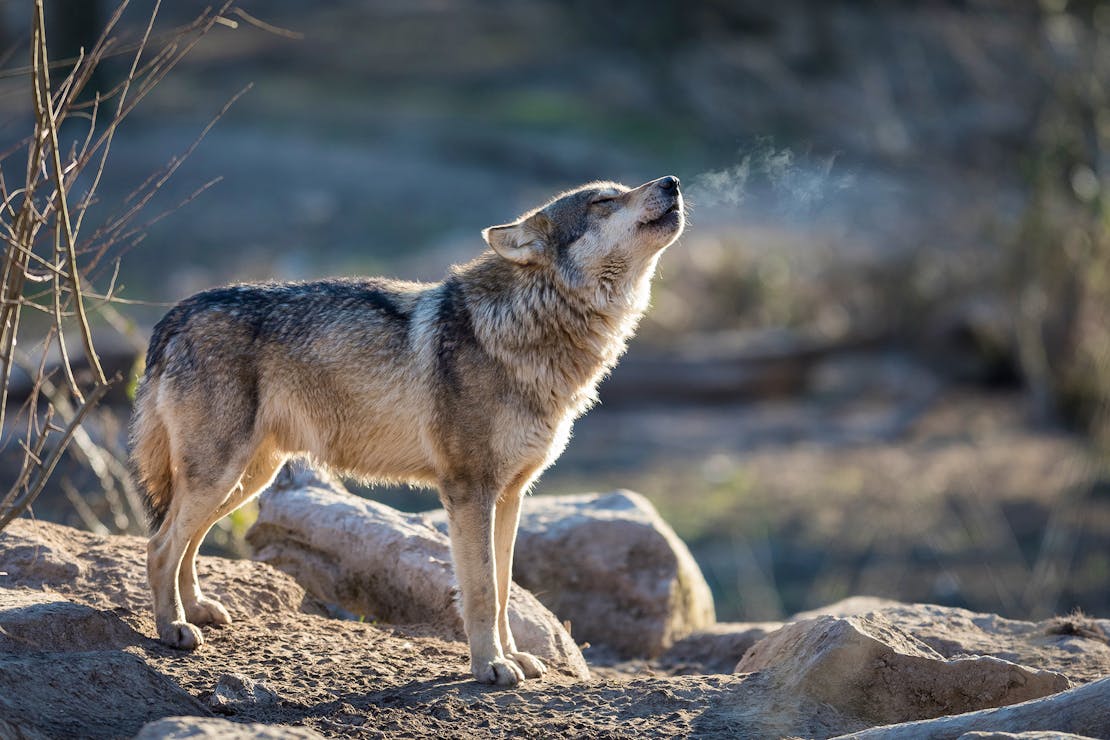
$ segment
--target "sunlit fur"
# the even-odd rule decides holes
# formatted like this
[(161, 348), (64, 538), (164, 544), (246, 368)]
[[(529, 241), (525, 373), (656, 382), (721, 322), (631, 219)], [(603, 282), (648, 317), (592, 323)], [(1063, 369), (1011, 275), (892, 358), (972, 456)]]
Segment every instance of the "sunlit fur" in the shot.
[(197, 624), (231, 622), (222, 604), (201, 595), (195, 573), (195, 551), (212, 525), (266, 487), (289, 456), (308, 455), (318, 464), (366, 481), (395, 481), (437, 487), (447, 513), (474, 673), (480, 681), (511, 685), (545, 670), (539, 659), (517, 650), (508, 625), (506, 608), (520, 498), (535, 479), (564, 449), (574, 419), (595, 403), (597, 383), (616, 363), (649, 301), (650, 280), (660, 254), (683, 230), (682, 202), (675, 181), (667, 177), (632, 189), (613, 183), (593, 183), (563, 194), (517, 220), (482, 232), (491, 248), (434, 285), (368, 278), (231, 287), (200, 293), (175, 306), (154, 329), (132, 422), (132, 460), (148, 501), (153, 533), (148, 550), (148, 569), (160, 639), (182, 649), (203, 643)]

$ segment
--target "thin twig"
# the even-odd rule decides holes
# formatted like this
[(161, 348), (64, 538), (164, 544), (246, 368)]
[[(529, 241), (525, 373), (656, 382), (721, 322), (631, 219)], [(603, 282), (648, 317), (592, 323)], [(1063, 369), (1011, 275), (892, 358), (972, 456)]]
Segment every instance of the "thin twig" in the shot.
[(236, 7), (231, 12), (249, 24), (267, 32), (276, 35), (295, 40), (300, 40), (304, 39), (304, 33), (278, 27), (261, 20), (251, 15), (241, 8)]
[[(199, 145), (214, 126), (227, 112), (235, 102), (254, 86), (251, 82), (229, 99), (182, 154), (171, 158), (163, 175), (157, 179), (144, 195), (122, 215), (117, 217), (109, 226), (100, 228), (89, 241), (103, 240), (96, 249), (96, 254), (90, 261), (88, 269), (93, 269), (101, 257), (117, 242), (136, 233), (136, 231), (122, 232), (122, 230), (133, 217), (146, 206), (156, 193), (170, 178)], [(184, 201), (182, 205), (198, 195), (216, 182), (212, 181), (204, 186)]]
[(69, 275), (75, 309), (88, 361), (94, 372), (97, 386), (108, 383), (94, 348), (87, 317), (85, 313), (81, 295), (81, 288), (73, 232), (66, 200), (64, 179), (58, 143), (57, 130), (53, 109), (49, 101), (49, 71), (46, 67), (47, 53), (45, 37), (44, 4), (43, 0), (36, 0), (36, 8), (42, 79), (40, 83), (45, 94), (37, 100), (44, 104), (48, 134), (52, 148), (55, 184), (57, 191), (58, 214), (65, 241), (66, 255), (69, 267)]
[(72, 438), (77, 428), (92, 409), (109, 390), (110, 386), (106, 383), (95, 387), (88, 395), (66, 427), (50, 454), (39, 467), (37, 475), (23, 494), (16, 497), (14, 502), (4, 510), (0, 511), (0, 530), (25, 511), (42, 490)]

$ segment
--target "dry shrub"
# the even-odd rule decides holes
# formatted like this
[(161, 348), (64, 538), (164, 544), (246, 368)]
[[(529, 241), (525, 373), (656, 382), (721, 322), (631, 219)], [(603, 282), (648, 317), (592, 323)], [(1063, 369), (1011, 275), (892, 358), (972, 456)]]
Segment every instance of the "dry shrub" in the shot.
[[(43, 0), (35, 0), (28, 67), (4, 73), (27, 76), (34, 118), (32, 133), (0, 156), (0, 234), (5, 246), (0, 264), (0, 453), (23, 454), (19, 475), (0, 494), (0, 529), (23, 512), (41, 492), (70, 444), (120, 506), (138, 507), (120, 459), (96, 444), (81, 424), (118, 379), (106, 377), (94, 344), (90, 318), (97, 313), (114, 322), (115, 282), (120, 256), (143, 237), (146, 228), (183, 204), (146, 218), (144, 209), (205, 134), (138, 187), (116, 213), (95, 225), (86, 223), (117, 129), (128, 115), (216, 24), (235, 26), (226, 16), (230, 3), (215, 11), (208, 9), (189, 24), (156, 34), (157, 3), (139, 38), (129, 39), (117, 28), (128, 2), (120, 3), (96, 44), (77, 58), (53, 63), (49, 59)], [(124, 79), (105, 93), (86, 91), (97, 69), (107, 58), (128, 55), (132, 61)], [(69, 119), (77, 123), (84, 120), (85, 137), (64, 150), (58, 133)], [(23, 176), (18, 184), (8, 180), (17, 167)], [(70, 497), (80, 509), (80, 496)]]

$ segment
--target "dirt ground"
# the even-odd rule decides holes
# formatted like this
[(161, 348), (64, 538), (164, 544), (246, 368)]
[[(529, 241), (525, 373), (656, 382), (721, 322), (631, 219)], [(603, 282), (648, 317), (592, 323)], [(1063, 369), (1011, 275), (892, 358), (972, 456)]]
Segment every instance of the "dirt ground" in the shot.
[[(206, 628), (206, 643), (196, 653), (181, 653), (156, 643), (143, 569), (144, 541), (131, 537), (104, 538), (46, 523), (20, 520), (0, 537), (6, 573), (0, 576), (0, 604), (24, 596), (42, 597), (41, 590), (100, 611), (102, 619), (122, 621), (123, 629), (80, 629), (78, 636), (49, 636), (52, 665), (71, 663), (76, 681), (84, 657), (125, 652), (137, 657), (205, 704), (222, 676), (235, 672), (262, 682), (280, 698), (274, 703), (235, 705), (229, 720), (309, 727), (325, 735), (337, 737), (411, 737), (538, 736), (655, 737), (732, 735), (744, 725), (756, 735), (779, 735), (768, 716), (739, 721), (735, 715), (753, 693), (766, 690), (759, 682), (732, 675), (665, 675), (643, 665), (598, 670), (589, 682), (575, 682), (556, 667), (546, 678), (509, 691), (476, 684), (470, 678), (465, 644), (441, 639), (432, 625), (393, 626), (332, 619), (321, 615), (318, 608), (290, 578), (260, 563), (203, 557), (201, 567), (203, 586), (227, 605), (237, 622), (228, 628)], [(156, 716), (146, 702), (117, 698), (111, 677), (105, 694), (71, 691), (66, 713), (72, 724), (53, 727), (62, 734), (127, 737)], [(791, 728), (819, 735), (845, 729), (844, 717), (833, 724)], [(115, 731), (103, 731), (106, 713)]]
[[(672, 661), (612, 663), (600, 651), (586, 649), (593, 673), (590, 681), (576, 681), (556, 664), (548, 677), (508, 690), (476, 684), (470, 678), (465, 644), (447, 639), (438, 625), (391, 625), (332, 618), (288, 576), (258, 562), (207, 557), (199, 565), (204, 589), (226, 605), (237, 622), (226, 628), (205, 628), (206, 643), (194, 653), (182, 653), (157, 643), (144, 570), (145, 540), (123, 536), (104, 537), (44, 522), (20, 519), (0, 536), (0, 678), (0, 730), (31, 721), (48, 736), (131, 737), (146, 723), (172, 714), (216, 714), (236, 722), (308, 727), (328, 737), (452, 738), (481, 736), (590, 737), (828, 737), (865, 728), (866, 722), (776, 684), (773, 674), (698, 673), (699, 666)], [(1106, 674), (1110, 657), (1104, 636), (1106, 621), (1091, 638), (1072, 631), (1054, 637), (1039, 626), (986, 619), (1005, 626), (978, 646), (950, 641), (953, 631), (931, 617), (913, 625), (913, 631), (947, 657), (968, 651), (999, 655), (1029, 666), (1063, 672), (1076, 686)], [(217, 708), (210, 702), (218, 684), (233, 673), (265, 685), (267, 697), (233, 700)]]

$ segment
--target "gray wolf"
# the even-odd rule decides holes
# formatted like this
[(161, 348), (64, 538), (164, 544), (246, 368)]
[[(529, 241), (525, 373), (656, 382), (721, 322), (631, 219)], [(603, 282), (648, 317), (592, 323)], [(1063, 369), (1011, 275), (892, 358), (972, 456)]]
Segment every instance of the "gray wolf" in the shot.
[(521, 496), (564, 449), (574, 420), (595, 403), (597, 382), (616, 364), (649, 301), (650, 281), (661, 252), (679, 237), (685, 224), (678, 178), (665, 176), (634, 188), (598, 181), (560, 195), (515, 221), (483, 230), (489, 249), (433, 285), (380, 279), (339, 279), (299, 283), (238, 285), (201, 292), (174, 306), (154, 328), (131, 422), (132, 463), (146, 498), (153, 533), (148, 546), (148, 571), (159, 638), (168, 645), (191, 650), (204, 642), (199, 624), (230, 624), (228, 610), (200, 592), (196, 572), (196, 550), (213, 524), (263, 490), (290, 456), (303, 455), (336, 472), (370, 481), (390, 481), (437, 487), (446, 512), (473, 672), (478, 681), (511, 686), (547, 670), (539, 659), (516, 648), (506, 614)]

